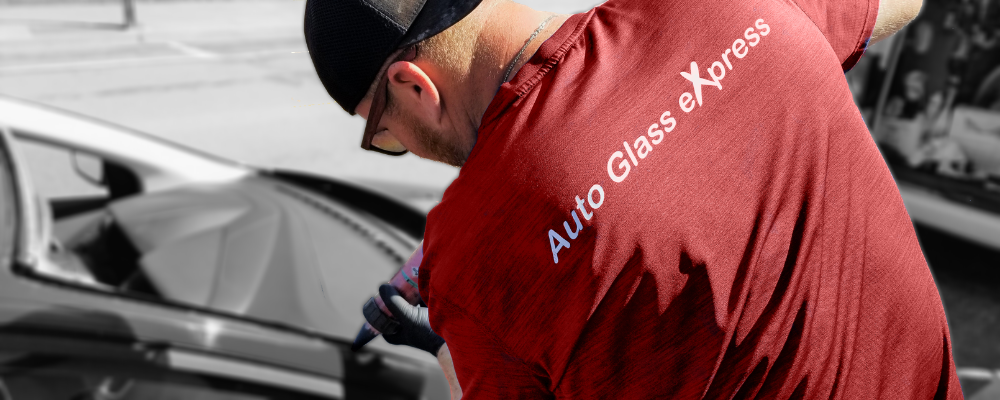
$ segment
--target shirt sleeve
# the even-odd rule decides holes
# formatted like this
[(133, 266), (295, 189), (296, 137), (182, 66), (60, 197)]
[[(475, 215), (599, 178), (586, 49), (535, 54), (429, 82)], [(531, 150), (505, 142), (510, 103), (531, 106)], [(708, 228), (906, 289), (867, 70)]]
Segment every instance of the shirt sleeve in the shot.
[(879, 8), (880, 0), (793, 0), (821, 31), (834, 50), (840, 60), (844, 71), (850, 70), (858, 61), (864, 53), (873, 32)]
[(441, 297), (437, 297), (429, 309), (432, 328), (445, 339), (452, 357), (456, 372), (463, 394), (463, 400), (500, 399), (554, 399), (548, 388), (549, 380), (544, 373), (524, 360), (511, 355), (499, 339), (456, 305)]

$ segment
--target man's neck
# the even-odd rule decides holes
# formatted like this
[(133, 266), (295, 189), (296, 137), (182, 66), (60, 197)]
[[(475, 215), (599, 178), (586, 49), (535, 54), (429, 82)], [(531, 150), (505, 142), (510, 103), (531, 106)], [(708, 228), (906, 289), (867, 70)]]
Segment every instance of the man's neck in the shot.
[[(470, 101), (467, 109), (469, 123), (477, 130), (483, 115), (503, 82), (504, 74), (522, 48), (540, 24), (554, 14), (535, 10), (513, 2), (505, 1), (497, 3), (490, 11), (485, 24), (476, 44), (471, 67), (466, 81), (468, 90), (467, 94)], [(508, 79), (512, 78), (546, 40), (555, 33), (570, 15), (562, 14), (552, 19), (546, 25), (527, 46), (514, 64)]]

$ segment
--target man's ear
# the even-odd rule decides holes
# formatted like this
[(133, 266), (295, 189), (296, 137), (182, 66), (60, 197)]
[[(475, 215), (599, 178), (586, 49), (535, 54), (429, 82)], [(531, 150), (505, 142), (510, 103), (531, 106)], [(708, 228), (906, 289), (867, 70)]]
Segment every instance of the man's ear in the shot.
[(387, 70), (389, 90), (391, 90), (395, 101), (412, 112), (417, 113), (419, 117), (427, 118), (427, 122), (439, 122), (442, 116), (440, 92), (428, 75), (417, 65), (411, 62), (399, 61), (390, 65)]

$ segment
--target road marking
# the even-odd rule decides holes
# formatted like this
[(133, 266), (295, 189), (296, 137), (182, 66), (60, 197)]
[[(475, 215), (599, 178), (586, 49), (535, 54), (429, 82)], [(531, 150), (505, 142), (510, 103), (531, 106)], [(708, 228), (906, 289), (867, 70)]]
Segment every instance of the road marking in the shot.
[(181, 60), (190, 60), (191, 56), (174, 55), (172, 56), (163, 56), (115, 59), (81, 61), (57, 63), (11, 66), (0, 67), (0, 72), (33, 72), (37, 71), (95, 67), (122, 65), (139, 65), (149, 63), (157, 63), (166, 61)]
[[(80, 68), (94, 68), (128, 66), (140, 66), (148, 64), (156, 64), (173, 61), (179, 62), (192, 60), (192, 55), (172, 55), (168, 56), (158, 56), (97, 60), (77, 61), (57, 63), (5, 66), (0, 66), (0, 73), (23, 72), (36, 72)], [(264, 57), (289, 54), (288, 50), (271, 50), (231, 54), (221, 54), (211, 58), (195, 57), (201, 60), (234, 59)]]
[(293, 108), (300, 107), (306, 107), (315, 105), (319, 105), (334, 104), (331, 102), (328, 102), (324, 103), (316, 103), (304, 105), (300, 105), (292, 106)]
[(0, 26), (0, 42), (5, 41), (31, 39), (33, 35), (27, 26), (19, 25), (12, 26)]
[(178, 41), (169, 41), (165, 43), (174, 49), (193, 57), (207, 59), (212, 59), (220, 57), (218, 54), (213, 53), (200, 49), (196, 47), (185, 44)]

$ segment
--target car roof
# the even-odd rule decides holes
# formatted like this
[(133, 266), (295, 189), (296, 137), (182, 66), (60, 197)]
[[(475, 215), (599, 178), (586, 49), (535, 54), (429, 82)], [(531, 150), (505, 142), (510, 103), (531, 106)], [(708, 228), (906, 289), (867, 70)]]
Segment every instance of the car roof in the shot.
[(161, 190), (182, 184), (222, 182), (237, 180), (253, 173), (253, 169), (247, 166), (154, 137), (138, 131), (63, 110), (7, 96), (0, 95), (0, 126), (10, 127), (16, 135), (26, 136), (39, 141), (62, 145), (88, 152), (135, 168), (149, 185), (146, 190)]

